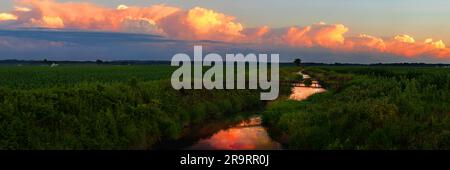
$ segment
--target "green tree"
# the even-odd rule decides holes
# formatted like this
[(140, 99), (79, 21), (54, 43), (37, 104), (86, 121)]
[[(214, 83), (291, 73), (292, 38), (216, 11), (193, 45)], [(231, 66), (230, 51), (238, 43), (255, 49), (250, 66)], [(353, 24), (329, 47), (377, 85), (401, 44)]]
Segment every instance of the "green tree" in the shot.
[(301, 66), (302, 60), (298, 58), (294, 60), (294, 62), (296, 65), (297, 66)]
[(98, 65), (100, 65), (104, 63), (102, 60), (98, 59), (96, 61), (97, 66)]
[(305, 79), (304, 82), (305, 86), (310, 87), (312, 84), (312, 80), (310, 79)]
[(44, 64), (49, 65), (50, 61), (49, 63), (48, 59), (45, 58), (43, 61)]
[(303, 75), (302, 74), (298, 74), (297, 76), (296, 74), (296, 79), (299, 81), (303, 81), (304, 79)]

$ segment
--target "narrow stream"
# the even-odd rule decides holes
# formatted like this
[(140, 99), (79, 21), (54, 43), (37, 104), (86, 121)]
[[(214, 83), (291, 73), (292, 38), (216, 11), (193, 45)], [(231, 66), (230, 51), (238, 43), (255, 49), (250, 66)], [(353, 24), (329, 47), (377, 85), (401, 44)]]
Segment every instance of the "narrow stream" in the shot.
[[(220, 130), (209, 137), (201, 139), (191, 146), (186, 149), (190, 150), (282, 150), (281, 144), (273, 140), (269, 135), (266, 128), (262, 126), (262, 118), (259, 116), (255, 116), (245, 120), (244, 120), (239, 123), (224, 129)], [(299, 101), (307, 99), (310, 96), (317, 93), (321, 93), (326, 91), (316, 82), (310, 87), (293, 87), (290, 97), (291, 100), (297, 100)], [(305, 80), (311, 77), (300, 72), (297, 74), (302, 74)]]
[(200, 150), (277, 150), (281, 149), (281, 145), (277, 142), (271, 139), (267, 132), (266, 128), (261, 125), (262, 121), (260, 116), (255, 116), (243, 121), (229, 128), (221, 130), (217, 132), (208, 138), (199, 140), (199, 141), (187, 149)]

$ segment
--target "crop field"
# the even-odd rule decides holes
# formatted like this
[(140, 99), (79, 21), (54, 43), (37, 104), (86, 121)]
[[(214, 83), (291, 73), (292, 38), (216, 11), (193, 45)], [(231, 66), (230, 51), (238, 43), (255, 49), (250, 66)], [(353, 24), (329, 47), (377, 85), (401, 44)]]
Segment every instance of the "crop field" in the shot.
[(172, 72), (176, 69), (167, 65), (144, 65), (132, 66), (110, 65), (104, 65), (100, 66), (94, 65), (64, 65), (56, 67), (50, 67), (46, 65), (41, 66), (0, 66), (0, 87), (4, 87), (20, 89), (45, 88), (52, 87), (68, 87), (82, 83), (110, 83), (125, 82), (133, 78), (143, 81), (166, 79), (169, 79)]

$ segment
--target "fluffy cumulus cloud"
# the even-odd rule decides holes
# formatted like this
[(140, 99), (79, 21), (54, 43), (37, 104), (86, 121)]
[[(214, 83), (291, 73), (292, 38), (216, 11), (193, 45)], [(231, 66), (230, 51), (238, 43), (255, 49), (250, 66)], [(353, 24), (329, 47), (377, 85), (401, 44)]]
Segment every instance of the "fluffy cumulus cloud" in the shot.
[(16, 5), (15, 10), (12, 12), (17, 18), (14, 24), (19, 27), (35, 27), (58, 28), (69, 28), (87, 30), (118, 31), (126, 31), (126, 29), (136, 29), (141, 28), (141, 31), (148, 31), (145, 29), (157, 30), (154, 26), (161, 19), (179, 10), (178, 8), (165, 6), (166, 5), (157, 5), (149, 7), (131, 7), (121, 6), (117, 9), (110, 9), (98, 6), (88, 3), (74, 3), (70, 2), (66, 3), (61, 3), (51, 0), (20, 0)]
[(370, 52), (385, 53), (393, 55), (408, 57), (418, 57), (425, 56), (429, 57), (450, 58), (450, 49), (447, 48), (442, 40), (434, 41), (431, 39), (427, 39), (423, 42), (418, 42), (412, 37), (408, 35), (398, 35), (392, 38), (384, 39), (369, 35), (364, 34), (354, 37), (346, 37), (345, 33), (350, 29), (341, 24), (326, 24), (322, 22), (321, 23), (299, 28), (300, 27), (291, 27), (283, 36), (286, 43), (292, 46), (315, 47), (320, 47), (343, 52)]
[(16, 20), (18, 19), (18, 17), (12, 14), (8, 13), (0, 13), (0, 21)]
[(366, 51), (375, 52), (385, 52), (386, 48), (386, 45), (383, 39), (377, 37), (364, 34), (360, 34), (359, 36), (354, 37), (350, 37), (345, 40), (344, 49), (350, 51), (357, 51), (362, 52)]
[(309, 47), (318, 46), (322, 47), (335, 48), (344, 44), (345, 39), (343, 35), (350, 29), (341, 24), (337, 24), (329, 25), (322, 22), (321, 23), (315, 24), (311, 26), (301, 27), (302, 28), (296, 27), (291, 27), (288, 31), (284, 36), (285, 41), (289, 44), (293, 46), (304, 46)]
[(427, 39), (419, 41), (408, 35), (400, 35), (389, 38), (382, 38), (364, 34), (353, 36), (346, 36), (346, 33), (351, 29), (342, 24), (327, 24), (323, 22), (306, 26), (295, 26), (284, 29), (272, 29), (267, 26), (256, 28), (247, 28), (234, 17), (214, 10), (197, 7), (186, 9), (164, 5), (156, 5), (143, 7), (120, 5), (115, 8), (106, 8), (90, 3), (68, 2), (63, 3), (52, 0), (17, 0), (13, 10), (8, 12), (0, 12), (0, 27), (14, 28), (25, 27), (43, 27), (48, 28), (127, 32), (136, 32), (162, 35), (172, 39), (191, 40), (214, 40), (232, 42), (256, 43), (262, 46), (269, 44), (283, 45), (292, 48), (317, 48), (347, 53), (362, 52), (383, 54), (413, 58), (423, 57), (450, 58), (450, 49), (440, 40)]
[(244, 28), (242, 24), (235, 21), (235, 17), (208, 9), (198, 7), (188, 10), (183, 10), (179, 8), (163, 5), (157, 5), (146, 7), (137, 7), (124, 5), (120, 5), (114, 9), (107, 8), (88, 3), (73, 3), (75, 2), (60, 3), (53, 0), (22, 0), (17, 2), (15, 10), (10, 13), (0, 13), (0, 22), (3, 21), (15, 20), (14, 25), (18, 27), (35, 27), (58, 28), (65, 28), (87, 30), (116, 31), (155, 33), (169, 36), (173, 38), (186, 39), (207, 39), (229, 41), (243, 38), (242, 32)]
[(442, 40), (436, 41), (431, 40), (433, 39), (427, 39), (423, 42), (417, 42), (413, 37), (406, 35), (398, 35), (393, 38), (386, 41), (387, 46), (386, 51), (393, 54), (401, 56), (411, 57), (426, 56), (433, 56), (441, 58), (450, 58), (450, 49), (446, 48)]
[(228, 41), (237, 40), (243, 38), (242, 32), (244, 28), (242, 24), (235, 22), (235, 17), (230, 16), (207, 9), (198, 7), (185, 11), (180, 11), (161, 20), (162, 21), (157, 24), (165, 31), (163, 32), (172, 37), (184, 39), (204, 39), (219, 40)]

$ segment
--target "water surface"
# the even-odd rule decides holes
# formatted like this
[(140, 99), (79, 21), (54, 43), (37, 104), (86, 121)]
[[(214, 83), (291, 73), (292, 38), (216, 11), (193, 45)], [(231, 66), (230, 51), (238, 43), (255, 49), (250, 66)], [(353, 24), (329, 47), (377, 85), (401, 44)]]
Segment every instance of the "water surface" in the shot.
[[(281, 144), (273, 140), (269, 135), (266, 128), (262, 126), (262, 120), (260, 116), (255, 116), (236, 124), (231, 126), (227, 128), (220, 130), (207, 138), (201, 139), (193, 145), (187, 148), (193, 150), (278, 150), (282, 149)], [(313, 95), (319, 93), (325, 92), (326, 90), (322, 88), (318, 82), (314, 82), (311, 87), (294, 87), (291, 94), (289, 98), (293, 100), (297, 100), (299, 101), (304, 100)], [(303, 75), (304, 79), (308, 79), (312, 78), (308, 75), (301, 73), (298, 73)]]
[(245, 120), (227, 129), (224, 129), (219, 131), (208, 138), (199, 140), (197, 143), (187, 149), (204, 150), (277, 150), (281, 149), (281, 145), (277, 142), (271, 139), (266, 130), (261, 124), (261, 117), (256, 116), (246, 120)]

